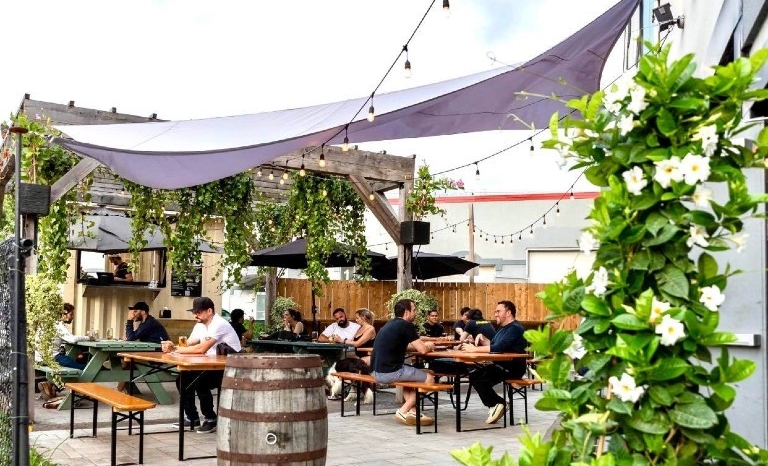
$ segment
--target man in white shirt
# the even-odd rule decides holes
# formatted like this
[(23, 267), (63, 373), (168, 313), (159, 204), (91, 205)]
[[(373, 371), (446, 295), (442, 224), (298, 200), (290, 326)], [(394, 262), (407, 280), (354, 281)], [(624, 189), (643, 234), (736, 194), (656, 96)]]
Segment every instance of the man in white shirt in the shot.
[[(60, 314), (60, 320), (55, 325), (55, 336), (52, 345), (52, 359), (58, 363), (61, 367), (73, 368), (83, 370), (86, 366), (85, 362), (76, 360), (66, 355), (63, 343), (68, 343), (73, 344), (79, 341), (89, 340), (87, 336), (73, 335), (67, 326), (73, 322), (75, 307), (69, 303), (65, 303)], [(37, 385), (46, 398), (52, 398), (57, 396), (59, 388), (47, 381), (43, 381)], [(35, 358), (38, 363), (45, 363), (41, 354), (36, 353)]]
[(333, 316), (336, 322), (326, 327), (322, 334), (318, 337), (318, 341), (325, 342), (346, 343), (347, 340), (353, 340), (360, 326), (360, 325), (354, 322), (348, 322), (344, 308), (338, 308), (333, 311)]
[[(164, 352), (174, 352), (182, 354), (217, 355), (217, 344), (226, 343), (237, 352), (241, 350), (240, 340), (233, 328), (228, 322), (215, 312), (214, 304), (209, 297), (198, 297), (193, 302), (193, 306), (190, 310), (194, 315), (197, 322), (187, 340), (187, 346), (177, 346), (169, 341), (162, 342), (162, 348)], [(193, 428), (199, 425), (197, 433), (216, 433), (217, 415), (213, 407), (212, 389), (221, 387), (223, 376), (223, 371), (191, 371), (184, 374), (185, 381), (191, 384), (183, 389), (179, 387), (185, 414), (185, 425)], [(204, 422), (200, 426), (200, 420), (195, 403), (195, 392), (200, 400), (200, 409), (204, 417)]]

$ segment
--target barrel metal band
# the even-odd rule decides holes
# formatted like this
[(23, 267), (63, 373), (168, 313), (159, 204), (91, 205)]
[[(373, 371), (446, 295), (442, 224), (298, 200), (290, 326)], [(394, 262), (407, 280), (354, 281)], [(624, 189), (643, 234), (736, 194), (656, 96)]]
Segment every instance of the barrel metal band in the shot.
[(262, 357), (258, 358), (252, 357), (233, 357), (227, 358), (226, 367), (244, 368), (267, 369), (302, 368), (321, 368), (322, 364), (320, 358), (316, 354), (311, 356), (285, 357), (276, 358), (274, 357)]
[(325, 419), (327, 416), (327, 408), (305, 411), (276, 413), (275, 412), (265, 413), (248, 412), (219, 407), (219, 416), (222, 417), (235, 420), (253, 422), (282, 422), (311, 421)]
[(319, 378), (309, 379), (283, 379), (264, 381), (255, 381), (248, 379), (236, 379), (227, 377), (223, 379), (221, 387), (224, 389), (236, 389), (248, 391), (266, 391), (286, 389), (309, 388), (314, 388), (323, 386), (325, 381)]
[(222, 450), (217, 448), (217, 458), (233, 462), (250, 463), (258, 464), (265, 463), (287, 463), (307, 461), (326, 457), (327, 448), (311, 451), (291, 453), (262, 454), (231, 452)]

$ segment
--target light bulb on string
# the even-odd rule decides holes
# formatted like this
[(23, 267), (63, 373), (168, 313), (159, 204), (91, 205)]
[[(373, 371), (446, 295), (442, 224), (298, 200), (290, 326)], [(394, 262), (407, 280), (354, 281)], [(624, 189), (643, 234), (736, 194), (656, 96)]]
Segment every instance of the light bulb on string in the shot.
[(488, 242), (488, 237), (486, 234), (485, 241)]
[(412, 75), (411, 63), (409, 60), (408, 50), (408, 46), (404, 44), (403, 49), (403, 51), (405, 54), (406, 59), (404, 65), (404, 74), (406, 78), (410, 78)]
[(504, 238), (502, 235), (501, 239), (501, 243), (502, 245), (506, 244), (504, 242)]
[(570, 200), (574, 200), (575, 196), (574, 195), (573, 189), (571, 189), (569, 194)]
[(375, 195), (373, 192), (369, 194), (369, 200), (373, 201), (375, 199)]
[(348, 127), (345, 127), (345, 136), (343, 140), (342, 149), (343, 152), (347, 152), (349, 149), (349, 148)]
[(530, 154), (533, 155), (534, 151), (534, 145), (532, 139), (532, 138), (529, 139), (530, 143)]
[(559, 203), (560, 202), (556, 203), (556, 217), (559, 217), (560, 216), (560, 212)]
[(258, 177), (262, 177), (262, 173), (261, 169), (258, 169), (257, 174)]
[(299, 173), (299, 176), (302, 177), (306, 176), (305, 163), (304, 164), (305, 154), (302, 154), (302, 161)]
[(452, 229), (452, 232), (455, 233), (456, 233), (456, 226), (454, 225)]
[(494, 244), (498, 244), (497, 242), (497, 238), (498, 237), (494, 236)]
[(544, 215), (542, 218), (542, 228), (546, 229), (547, 227), (546, 217)]
[(274, 174), (272, 170), (271, 170), (268, 176), (268, 178), (270, 181), (274, 180)]
[(321, 153), (319, 159), (319, 165), (322, 169), (323, 166), (324, 168), (326, 164), (324, 152), (324, 143), (321, 147)]
[(522, 239), (522, 234), (523, 233), (519, 232), (518, 241), (521, 241)]
[(534, 226), (531, 226), (529, 232), (529, 236), (532, 237), (534, 236), (533, 227)]
[(477, 162), (475, 162), (476, 168), (475, 176), (479, 181), (480, 177), (480, 174), (479, 167)]
[(284, 171), (282, 175), (282, 180), (287, 180), (289, 177), (289, 175), (287, 171)]
[(285, 183), (285, 179), (281, 177), (280, 181), (279, 182), (280, 185), (284, 185)]
[(443, 11), (446, 18), (449, 18), (451, 14), (450, 8), (450, 4), (449, 0), (443, 0), (442, 5)]
[(371, 94), (371, 104), (369, 108), (368, 113), (367, 119), (369, 122), (373, 122), (375, 118), (375, 112), (373, 104), (373, 100), (374, 94)]

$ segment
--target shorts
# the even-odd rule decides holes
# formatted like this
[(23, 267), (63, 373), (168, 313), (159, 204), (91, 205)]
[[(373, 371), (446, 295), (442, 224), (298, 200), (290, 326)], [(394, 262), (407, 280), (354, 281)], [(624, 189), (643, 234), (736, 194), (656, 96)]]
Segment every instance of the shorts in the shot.
[(385, 373), (372, 372), (371, 375), (373, 376), (377, 383), (386, 384), (400, 381), (401, 382), (408, 381), (421, 382), (425, 382), (428, 376), (427, 372), (421, 370), (408, 365), (404, 365), (398, 370), (393, 372)]

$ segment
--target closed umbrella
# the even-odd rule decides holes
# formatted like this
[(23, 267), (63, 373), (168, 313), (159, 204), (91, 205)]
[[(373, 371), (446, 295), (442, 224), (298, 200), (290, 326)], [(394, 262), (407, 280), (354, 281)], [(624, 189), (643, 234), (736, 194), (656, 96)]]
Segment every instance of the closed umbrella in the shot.
[[(294, 269), (305, 269), (307, 265), (307, 243), (306, 238), (301, 238), (294, 241), (278, 246), (266, 248), (252, 253), (252, 266), (287, 268)], [(356, 250), (350, 246), (341, 244), (329, 255), (323, 266), (328, 267), (347, 267), (355, 265)], [(386, 260), (385, 255), (367, 250), (365, 255), (371, 258), (373, 264)], [(317, 313), (314, 290), (312, 293), (313, 330), (317, 332)]]
[[(463, 274), (479, 265), (479, 264), (461, 258), (457, 256), (423, 252), (419, 251), (414, 253), (411, 265), (412, 277), (419, 280), (424, 280), (446, 276), (457, 275)], [(378, 280), (393, 280), (397, 279), (397, 269), (398, 265), (396, 256), (388, 258), (384, 261), (377, 262), (372, 265), (371, 275)]]

